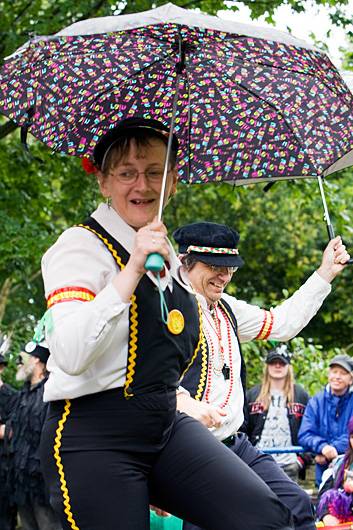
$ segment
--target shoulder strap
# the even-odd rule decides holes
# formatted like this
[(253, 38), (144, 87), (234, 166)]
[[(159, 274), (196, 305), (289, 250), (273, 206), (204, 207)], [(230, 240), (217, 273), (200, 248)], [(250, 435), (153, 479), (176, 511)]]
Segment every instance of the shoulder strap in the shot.
[(99, 238), (113, 257), (117, 264), (121, 271), (125, 266), (129, 258), (129, 254), (125, 248), (116, 240), (93, 218), (89, 217), (82, 223), (75, 226), (88, 230)]
[(218, 303), (219, 303), (220, 306), (226, 314), (231, 324), (234, 329), (234, 330), (237, 335), (237, 321), (235, 316), (230, 306), (224, 299), (220, 299)]

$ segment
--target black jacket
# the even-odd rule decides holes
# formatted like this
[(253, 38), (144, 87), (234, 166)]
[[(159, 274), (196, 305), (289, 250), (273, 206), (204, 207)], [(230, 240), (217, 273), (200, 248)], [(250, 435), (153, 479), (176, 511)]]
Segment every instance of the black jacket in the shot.
[(6, 467), (7, 489), (11, 503), (22, 505), (35, 501), (42, 505), (49, 504), (40, 467), (39, 452), (39, 445), (42, 428), (46, 414), (48, 403), (43, 403), (43, 392), (46, 379), (42, 381), (31, 387), (29, 382), (25, 383), (22, 389), (12, 396), (12, 405), (10, 413), (6, 421), (5, 442), (4, 450)]
[[(268, 411), (265, 411), (262, 404), (256, 401), (256, 399), (260, 391), (260, 385), (256, 385), (247, 392), (247, 412), (245, 426), (245, 431), (253, 445), (257, 445), (261, 437)], [(300, 385), (294, 384), (294, 399), (293, 403), (287, 403), (287, 411), (291, 435), (291, 440), (293, 445), (298, 445), (298, 433), (300, 425), (309, 397), (308, 393)]]

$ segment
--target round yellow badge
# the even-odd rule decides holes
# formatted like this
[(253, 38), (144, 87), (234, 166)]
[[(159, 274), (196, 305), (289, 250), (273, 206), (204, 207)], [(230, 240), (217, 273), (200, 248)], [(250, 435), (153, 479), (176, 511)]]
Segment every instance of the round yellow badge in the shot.
[(178, 310), (174, 309), (168, 313), (167, 325), (168, 329), (171, 333), (176, 335), (180, 334), (183, 330), (185, 325), (184, 318), (183, 314)]

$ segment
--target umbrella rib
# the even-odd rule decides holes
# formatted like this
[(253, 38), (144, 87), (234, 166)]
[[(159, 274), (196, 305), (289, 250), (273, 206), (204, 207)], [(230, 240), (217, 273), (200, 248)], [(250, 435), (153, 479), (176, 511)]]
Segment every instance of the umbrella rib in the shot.
[[(263, 63), (265, 62), (260, 63), (256, 62), (256, 64), (267, 70), (279, 70), (290, 73), (296, 75), (300, 74), (316, 79), (315, 72), (308, 72), (303, 70), (299, 71), (289, 69), (284, 66), (274, 65), (269, 64), (271, 63)], [(324, 79), (320, 79), (320, 83), (324, 84), (327, 89), (332, 92), (331, 86), (326, 81), (326, 75)], [(215, 43), (215, 47), (225, 56), (227, 55), (224, 51), (220, 43)], [(245, 65), (245, 62), (241, 62), (240, 60), (234, 59), (234, 63), (238, 64), (240, 66)], [(246, 60), (250, 66), (252, 64), (250, 60)], [(239, 39), (245, 39), (245, 36), (240, 36)]]
[(153, 66), (157, 64), (162, 62), (164, 60), (171, 63), (172, 66), (173, 62), (172, 61), (168, 61), (168, 57), (165, 57), (157, 59), (146, 66), (139, 69), (135, 71), (131, 74), (127, 76), (118, 83), (108, 88), (104, 91), (100, 92), (93, 100), (92, 98), (92, 103), (96, 102), (99, 99), (104, 95), (115, 90), (122, 85), (123, 85), (131, 79), (138, 75), (139, 74), (149, 69)]
[(187, 157), (188, 162), (187, 165), (187, 180), (190, 181), (191, 165), (190, 155), (191, 153), (191, 149), (190, 145), (191, 141), (191, 119), (192, 121), (191, 114), (191, 97), (190, 86), (189, 73), (187, 69), (188, 68), (185, 68), (186, 78), (185, 77), (187, 87), (188, 95), (188, 112), (187, 125), (188, 129), (187, 134), (188, 134), (187, 149), (188, 150)]

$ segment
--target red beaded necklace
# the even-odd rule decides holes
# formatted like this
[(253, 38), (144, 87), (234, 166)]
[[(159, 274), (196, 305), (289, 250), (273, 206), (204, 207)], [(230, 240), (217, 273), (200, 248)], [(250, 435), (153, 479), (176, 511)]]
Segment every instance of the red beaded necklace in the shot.
[[(225, 366), (225, 351), (222, 343), (221, 330), (221, 322), (218, 313), (218, 307), (215, 305), (213, 309), (213, 317), (212, 322), (205, 311), (204, 313), (209, 324), (216, 333), (218, 341), (221, 365), (221, 368), (215, 366), (216, 349), (210, 333), (205, 328), (205, 333), (209, 349), (209, 358), (207, 379), (207, 383), (205, 391), (205, 400), (208, 404), (212, 383), (212, 374), (214, 373), (218, 375), (223, 373), (223, 370)], [(233, 362), (231, 352), (232, 351), (231, 344), (231, 328), (229, 320), (225, 312), (220, 307), (221, 314), (225, 320), (227, 331), (228, 348), (229, 368), (229, 388), (224, 402), (219, 407), (224, 408), (228, 403), (232, 393), (234, 382), (234, 377)]]

